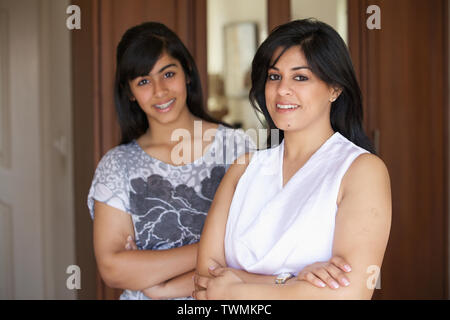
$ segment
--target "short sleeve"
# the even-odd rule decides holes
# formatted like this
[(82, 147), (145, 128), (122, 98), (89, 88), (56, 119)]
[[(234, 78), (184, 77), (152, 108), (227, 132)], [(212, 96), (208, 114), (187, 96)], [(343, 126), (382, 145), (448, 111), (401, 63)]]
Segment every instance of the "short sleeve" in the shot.
[(87, 202), (90, 213), (92, 219), (94, 219), (94, 202), (98, 201), (125, 212), (130, 213), (129, 206), (129, 199), (128, 174), (126, 156), (126, 152), (120, 151), (117, 147), (106, 153), (97, 166), (89, 192)]

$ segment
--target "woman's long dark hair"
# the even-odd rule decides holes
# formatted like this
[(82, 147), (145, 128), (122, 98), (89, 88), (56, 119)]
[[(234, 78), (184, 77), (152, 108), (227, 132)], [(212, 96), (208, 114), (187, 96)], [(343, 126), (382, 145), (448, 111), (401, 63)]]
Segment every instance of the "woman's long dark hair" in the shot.
[[(351, 59), (345, 43), (336, 31), (329, 25), (314, 19), (304, 19), (289, 22), (274, 29), (258, 49), (253, 60), (251, 77), (252, 81), (252, 87), (249, 95), (251, 103), (255, 110), (263, 114), (268, 124), (270, 129), (277, 129), (267, 109), (265, 98), (265, 87), (269, 69), (276, 49), (283, 48), (281, 55), (276, 59), (275, 63), (286, 50), (294, 46), (300, 47), (313, 73), (330, 86), (340, 88), (342, 91), (338, 98), (331, 104), (330, 119), (333, 130), (340, 133), (354, 143), (370, 152), (375, 153), (374, 149), (362, 126), (363, 113), (361, 91), (355, 75)], [(280, 129), (280, 142), (285, 133)]]
[(131, 101), (132, 95), (128, 82), (140, 76), (147, 76), (157, 61), (164, 52), (180, 62), (187, 80), (186, 87), (187, 94), (186, 103), (190, 112), (195, 116), (210, 122), (225, 124), (214, 119), (206, 113), (204, 106), (200, 79), (197, 67), (190, 53), (176, 34), (163, 24), (155, 22), (147, 22), (140, 25), (133, 27), (126, 31), (117, 47), (117, 61), (114, 91), (115, 105), (121, 130), (121, 144), (126, 144), (139, 137), (146, 132), (149, 126), (147, 117), (136, 101)]

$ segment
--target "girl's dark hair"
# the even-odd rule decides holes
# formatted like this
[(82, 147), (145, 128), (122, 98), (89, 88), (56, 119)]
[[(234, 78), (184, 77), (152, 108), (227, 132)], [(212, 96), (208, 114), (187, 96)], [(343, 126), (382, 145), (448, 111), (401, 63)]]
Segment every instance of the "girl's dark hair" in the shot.
[[(258, 49), (253, 60), (251, 77), (252, 87), (249, 95), (251, 103), (255, 110), (263, 114), (268, 124), (270, 129), (277, 129), (267, 109), (265, 98), (265, 87), (269, 69), (276, 49), (283, 48), (282, 53), (275, 60), (274, 65), (285, 51), (291, 47), (296, 46), (300, 47), (313, 73), (330, 86), (339, 87), (342, 91), (338, 98), (331, 104), (330, 119), (333, 130), (340, 133), (354, 143), (370, 152), (375, 153), (373, 146), (362, 127), (363, 110), (361, 92), (355, 74), (350, 56), (345, 43), (336, 31), (329, 25), (314, 19), (305, 19), (288, 22), (274, 29)], [(280, 142), (285, 133), (280, 129)]]
[(187, 94), (186, 103), (190, 112), (195, 116), (209, 122), (220, 123), (207, 114), (204, 108), (201, 84), (197, 67), (190, 53), (176, 34), (163, 24), (155, 22), (147, 22), (140, 25), (133, 27), (126, 31), (117, 47), (117, 59), (114, 91), (115, 105), (121, 130), (121, 144), (126, 144), (139, 137), (146, 132), (149, 126), (147, 117), (136, 101), (130, 101), (132, 94), (128, 82), (140, 76), (148, 75), (161, 55), (165, 53), (178, 60), (182, 67), (186, 77), (186, 88)]

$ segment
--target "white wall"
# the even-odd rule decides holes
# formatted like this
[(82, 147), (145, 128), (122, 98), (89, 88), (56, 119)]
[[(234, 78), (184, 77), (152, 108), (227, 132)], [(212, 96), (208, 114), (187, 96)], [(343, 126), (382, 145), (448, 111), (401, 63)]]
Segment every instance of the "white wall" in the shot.
[[(77, 293), (66, 288), (66, 267), (75, 263), (72, 161), (71, 142), (72, 138), (71, 113), (71, 62), (70, 33), (66, 27), (66, 9), (70, 0), (0, 0), (1, 21), (0, 54), (9, 61), (2, 68), (0, 88), (6, 99), (1, 100), (0, 109), (10, 126), (3, 142), (7, 145), (9, 163), (0, 160), (0, 299), (74, 299)], [(0, 129), (6, 131), (3, 125)]]
[(328, 24), (335, 28), (347, 44), (347, 0), (291, 0), (291, 18), (294, 19), (315, 18)]
[(265, 0), (208, 0), (207, 5), (207, 22), (208, 64), (208, 73), (219, 73), (223, 72), (224, 35), (224, 26), (229, 23), (238, 22), (246, 22), (250, 21), (258, 23), (259, 37), (260, 44), (267, 36), (267, 9)]
[(10, 165), (0, 167), (0, 225), (0, 242), (2, 249), (0, 253), (0, 297), (7, 299), (38, 299), (43, 297), (44, 283), (42, 245), (42, 216), (41, 179), (40, 167), (41, 163), (40, 132), (39, 122), (40, 114), (39, 91), (40, 87), (39, 66), (39, 2), (31, 0), (14, 1), (10, 0), (0, 0), (0, 8), (3, 12), (2, 19), (2, 27), (7, 36), (2, 38), (1, 49), (9, 56), (4, 72), (3, 92), (7, 95), (7, 103), (1, 106), (8, 111), (5, 115), (10, 124), (8, 138)]
[[(207, 32), (208, 48), (208, 73), (219, 73), (223, 71), (223, 28), (226, 23), (236, 22), (253, 21), (258, 23), (260, 44), (267, 36), (267, 11), (266, 0), (208, 0), (207, 5), (207, 22), (208, 28)], [(347, 4), (346, 0), (291, 0), (291, 15), (292, 19), (297, 19), (314, 17), (327, 23), (334, 27), (347, 43)]]
[[(267, 5), (266, 0), (208, 0), (207, 5), (207, 35), (208, 57), (208, 74), (219, 74), (224, 75), (224, 55), (225, 51), (224, 44), (224, 28), (227, 24), (239, 22), (254, 22), (257, 24), (259, 45), (267, 36)], [(240, 98), (228, 98), (225, 103), (228, 109), (228, 113), (223, 120), (231, 124), (238, 122), (242, 123), (244, 129), (261, 127), (261, 123), (256, 116), (248, 100), (247, 95)]]

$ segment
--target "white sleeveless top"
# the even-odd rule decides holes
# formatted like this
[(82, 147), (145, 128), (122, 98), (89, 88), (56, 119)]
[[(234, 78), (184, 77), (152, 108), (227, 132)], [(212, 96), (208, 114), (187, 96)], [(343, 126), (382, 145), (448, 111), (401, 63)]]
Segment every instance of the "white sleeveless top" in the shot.
[(224, 244), (226, 261), (229, 267), (245, 270), (252, 273), (272, 275), (287, 272), (296, 274), (306, 266), (316, 262), (329, 260), (332, 256), (332, 250), (338, 194), (342, 178), (354, 160), (360, 155), (367, 152), (336, 132), (315, 152), (299, 171), (294, 174), (284, 187), (282, 170), (284, 147), (284, 141), (277, 147), (256, 152), (251, 159), (250, 163), (238, 182), (229, 211)]

